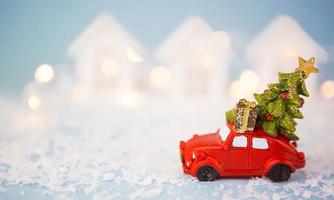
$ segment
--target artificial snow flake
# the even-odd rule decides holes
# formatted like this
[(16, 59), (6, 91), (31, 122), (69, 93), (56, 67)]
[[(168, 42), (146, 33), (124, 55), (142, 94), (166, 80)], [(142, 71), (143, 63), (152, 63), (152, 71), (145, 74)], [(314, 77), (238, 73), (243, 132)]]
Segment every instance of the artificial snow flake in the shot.
[[(184, 199), (205, 198), (221, 199), (254, 199), (281, 198), (285, 199), (304, 198), (311, 193), (311, 197), (324, 198), (333, 196), (333, 159), (329, 153), (334, 150), (330, 143), (333, 139), (331, 123), (328, 117), (333, 111), (333, 107), (329, 103), (317, 102), (317, 108), (321, 114), (317, 114), (312, 110), (304, 110), (306, 123), (300, 125), (303, 136), (300, 146), (306, 153), (308, 167), (293, 174), (290, 181), (283, 184), (276, 184), (265, 178), (258, 178), (237, 180), (225, 179), (219, 180), (213, 183), (203, 184), (189, 176), (183, 175), (179, 158), (177, 141), (181, 138), (186, 138), (196, 131), (206, 132), (216, 128), (225, 126), (224, 115), (224, 108), (219, 105), (207, 105), (181, 106), (166, 104), (162, 106), (150, 105), (136, 110), (135, 114), (125, 109), (110, 107), (93, 106), (90, 110), (86, 106), (69, 109), (56, 114), (62, 117), (53, 122), (57, 123), (46, 130), (41, 130), (34, 132), (12, 132), (0, 141), (0, 189), (2, 194), (8, 192), (7, 185), (36, 185), (44, 188), (40, 196), (47, 198), (55, 196), (61, 198), (68, 198), (72, 195), (80, 193), (96, 199), (120, 199), (124, 198), (143, 199), (151, 198)], [(15, 112), (23, 112), (19, 108), (11, 114), (0, 112), (0, 118), (4, 113), (10, 119), (16, 117)], [(310, 122), (310, 113), (321, 122)], [(320, 127), (330, 127), (326, 132), (315, 131)], [(116, 191), (118, 187), (123, 188), (125, 192)], [(3, 125), (4, 129), (11, 129)], [(221, 134), (226, 134), (226, 129)]]
[(154, 189), (141, 189), (137, 191), (130, 195), (130, 199), (146, 199), (156, 197), (162, 192), (162, 189), (161, 188), (158, 188)]

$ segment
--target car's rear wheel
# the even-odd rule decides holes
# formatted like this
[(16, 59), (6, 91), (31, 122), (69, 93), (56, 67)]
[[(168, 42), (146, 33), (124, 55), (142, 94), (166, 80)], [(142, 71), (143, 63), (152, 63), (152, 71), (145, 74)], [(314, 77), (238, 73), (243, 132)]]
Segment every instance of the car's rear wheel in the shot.
[(276, 165), (269, 171), (268, 176), (271, 180), (275, 182), (286, 181), (290, 178), (291, 173), (291, 169), (286, 165), (282, 164), (277, 164), (279, 165)]
[(199, 181), (213, 181), (217, 179), (218, 175), (217, 171), (212, 167), (210, 166), (203, 166), (199, 168), (196, 175)]

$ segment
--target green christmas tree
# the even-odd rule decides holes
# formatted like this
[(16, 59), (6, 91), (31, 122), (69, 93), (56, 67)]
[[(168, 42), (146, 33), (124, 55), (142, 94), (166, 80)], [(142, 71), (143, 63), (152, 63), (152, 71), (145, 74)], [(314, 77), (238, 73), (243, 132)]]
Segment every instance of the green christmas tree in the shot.
[[(302, 119), (303, 115), (299, 109), (303, 106), (304, 99), (299, 96), (309, 96), (305, 83), (305, 79), (307, 79), (310, 73), (317, 73), (319, 70), (313, 66), (315, 61), (314, 57), (306, 61), (303, 58), (299, 57), (299, 67), (296, 68), (295, 72), (289, 73), (279, 73), (279, 82), (277, 83), (268, 84), (268, 89), (260, 94), (253, 94), (259, 107), (259, 111), (256, 124), (264, 129), (264, 131), (270, 135), (275, 137), (279, 134), (282, 134), (286, 136), (291, 140), (299, 140), (298, 136), (295, 134), (296, 126), (295, 118)], [(234, 121), (235, 109), (233, 109), (227, 113), (227, 121)]]

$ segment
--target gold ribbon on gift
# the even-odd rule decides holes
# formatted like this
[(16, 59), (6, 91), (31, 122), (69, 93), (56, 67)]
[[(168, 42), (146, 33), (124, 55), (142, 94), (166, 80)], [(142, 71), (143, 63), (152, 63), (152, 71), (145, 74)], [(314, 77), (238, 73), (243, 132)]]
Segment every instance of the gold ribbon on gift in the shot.
[(245, 99), (241, 99), (240, 102), (241, 103), (245, 106), (245, 115), (244, 113), (241, 129), (241, 131), (244, 132), (247, 130), (248, 120), (250, 113), (251, 109), (255, 108), (256, 106), (256, 102), (250, 102)]

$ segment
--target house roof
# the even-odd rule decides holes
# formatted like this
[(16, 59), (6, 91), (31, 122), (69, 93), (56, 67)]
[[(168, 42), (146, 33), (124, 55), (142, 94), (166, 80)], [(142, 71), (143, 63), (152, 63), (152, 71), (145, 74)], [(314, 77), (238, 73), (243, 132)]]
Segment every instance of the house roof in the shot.
[(138, 43), (114, 18), (107, 14), (102, 14), (97, 17), (89, 26), (82, 31), (79, 35), (70, 45), (68, 51), (69, 55), (74, 56), (78, 56), (87, 51), (102, 48), (113, 48), (121, 50), (129, 47), (133, 48), (137, 50), (140, 49), (140, 45)]
[(218, 38), (213, 37), (214, 32), (210, 25), (205, 22), (202, 18), (198, 17), (190, 17), (185, 20), (161, 45), (158, 49), (156, 55), (158, 59), (163, 60), (173, 60), (180, 57), (184, 58), (186, 54), (190, 51), (197, 51), (201, 52), (206, 51), (211, 49), (212, 50), (217, 43), (213, 41)]
[(288, 56), (301, 56), (307, 58), (315, 56), (319, 62), (325, 62), (328, 58), (326, 51), (315, 41), (302, 28), (295, 20), (290, 17), (286, 16), (279, 16), (272, 21), (263, 31), (258, 34), (255, 38), (249, 45), (246, 50), (246, 56), (250, 63), (257, 63), (257, 60), (262, 59), (275, 58), (280, 59), (280, 54), (285, 54)]

